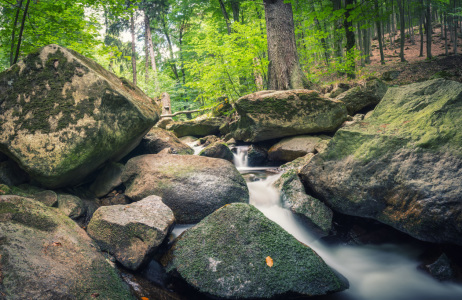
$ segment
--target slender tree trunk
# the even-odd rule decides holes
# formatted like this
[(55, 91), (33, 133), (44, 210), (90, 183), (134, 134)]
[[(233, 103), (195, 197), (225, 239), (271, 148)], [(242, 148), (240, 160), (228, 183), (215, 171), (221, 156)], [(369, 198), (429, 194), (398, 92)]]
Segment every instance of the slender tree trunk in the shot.
[(145, 29), (145, 31), (145, 67), (145, 81), (146, 85), (148, 84), (149, 80), (149, 46), (147, 37), (147, 33)]
[(405, 62), (404, 53), (405, 33), (405, 24), (404, 7), (402, 1), (404, 0), (397, 0), (398, 7), (400, 12), (400, 54), (401, 62)]
[(427, 59), (431, 59), (432, 57), (431, 47), (432, 45), (432, 24), (431, 5), (431, 0), (427, 0), (426, 12), (427, 22), (427, 29), (428, 29), (426, 33), (427, 37)]
[(444, 13), (444, 19), (443, 17), (444, 23), (444, 32), (445, 48), (445, 55), (448, 56), (448, 45), (447, 28), (447, 15), (448, 14)]
[(150, 24), (150, 19), (146, 11), (145, 14), (145, 30), (148, 46), (149, 54), (151, 65), (151, 69), (153, 70), (154, 76), (154, 82), (155, 92), (158, 93), (159, 91), (159, 87), (158, 74), (156, 62), (155, 58), (154, 47), (152, 39), (152, 34)]
[(347, 74), (348, 78), (355, 78), (355, 64), (353, 51), (355, 46), (355, 34), (352, 28), (353, 25), (351, 20), (349, 20), (351, 8), (349, 6), (353, 5), (353, 0), (345, 0), (346, 11), (344, 17), (344, 25), (346, 40), (346, 46), (347, 68)]
[(421, 0), (421, 6), (420, 8), (421, 12), (419, 22), (420, 41), (420, 52), (419, 57), (423, 57), (424, 39), (423, 29), (424, 15), (425, 17), (423, 5), (423, 0)]
[[(340, 31), (342, 27), (342, 23), (340, 18), (337, 18), (334, 22), (334, 41), (335, 57), (338, 58), (339, 62), (341, 62), (341, 59), (343, 55), (342, 49), (343, 35), (344, 34), (340, 34)], [(341, 0), (331, 0), (333, 5), (333, 12), (337, 11), (341, 9)]]
[(376, 23), (376, 25), (378, 33), (378, 37), (380, 56), (380, 61), (383, 66), (385, 63), (384, 55), (383, 50), (382, 31), (380, 19), (380, 12), (378, 2), (378, 0), (375, 0), (374, 3), (375, 9), (377, 12), (379, 18), (377, 18)]
[(164, 34), (167, 40), (167, 43), (170, 55), (170, 66), (177, 82), (179, 82), (179, 76), (176, 64), (174, 60), (174, 57), (173, 48), (168, 30), (165, 20), (165, 17), (162, 17), (162, 22)]
[(288, 3), (284, 3), (284, 0), (264, 0), (265, 14), (267, 26), (268, 52), (268, 56), (270, 63), (268, 67), (269, 81), (269, 89), (278, 90), (298, 89), (303, 88), (309, 88), (309, 83), (301, 69), (297, 52), (295, 38), (292, 5)]
[[(329, 66), (330, 57), (329, 50), (326, 40), (323, 36), (320, 40), (321, 42), (322, 47), (324, 51), (324, 57), (326, 62), (326, 66)], [(318, 19), (316, 15), (314, 18), (314, 20), (316, 28), (319, 32), (323, 32), (322, 28)], [(315, 9), (314, 4), (313, 2), (311, 8), (314, 13), (315, 11)]]
[(233, 19), (235, 22), (239, 22), (240, 8), (240, 4), (239, 0), (231, 0), (231, 6), (233, 14)]
[(25, 7), (22, 21), (20, 31), (19, 33), (17, 46), (15, 56), (13, 60), (13, 64), (15, 64), (17, 61), (19, 56), (21, 43), (22, 41), (22, 37), (24, 29), (25, 24), (25, 20), (27, 16), (28, 8), (29, 8), (30, 0), (27, 0), (26, 6)]
[(132, 57), (131, 62), (132, 60), (133, 79), (133, 84), (136, 85), (137, 85), (137, 81), (136, 62), (136, 52), (135, 35), (135, 31), (134, 16), (132, 12), (130, 19), (130, 27), (132, 42)]
[(218, 0), (220, 5), (221, 10), (223, 14), (224, 18), (226, 22), (227, 30), (229, 36), (231, 33), (231, 28), (228, 14), (226, 10), (226, 8), (224, 4), (223, 0)]
[(13, 24), (11, 40), (10, 59), (10, 65), (13, 65), (14, 57), (14, 51), (15, 41), (16, 29), (19, 16), (20, 12), (22, 8), (22, 0), (18, 0), (20, 1), (17, 1), (18, 5), (15, 17)]
[[(458, 35), (457, 31), (458, 25), (458, 19), (456, 15), (453, 16), (454, 20), (454, 54), (457, 55), (458, 41)], [(457, 9), (456, 0), (454, 0), (453, 3), (454, 9), (454, 13), (458, 12), (457, 11)]]

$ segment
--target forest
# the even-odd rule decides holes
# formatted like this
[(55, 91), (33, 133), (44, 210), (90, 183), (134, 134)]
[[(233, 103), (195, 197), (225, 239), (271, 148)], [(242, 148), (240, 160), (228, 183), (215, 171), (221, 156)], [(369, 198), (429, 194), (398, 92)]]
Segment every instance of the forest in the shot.
[[(74, 1), (64, 0), (0, 0), (0, 71), (5, 69), (30, 52), (45, 45), (54, 43), (72, 49), (93, 59), (117, 75), (131, 80), (152, 98), (158, 97), (162, 91), (171, 94), (173, 111), (188, 110), (212, 106), (224, 97), (234, 100), (244, 95), (269, 88), (269, 77), (268, 40), (276, 37), (267, 35), (267, 23), (265, 19), (265, 7), (281, 1), (235, 0), (212, 0), (208, 1), (188, 0), (175, 1), (169, 0), (109, 1), (93, 0)], [(439, 38), (444, 41), (443, 55), (457, 54), (462, 51), (455, 41), (462, 33), (461, 0), (290, 0), (291, 10), (284, 18), (292, 18), (299, 64), (306, 80), (305, 86), (329, 83), (339, 80), (360, 79), (373, 75), (367, 68), (375, 57), (375, 63), (387, 64), (389, 55), (385, 55), (384, 50), (393, 50), (393, 55), (405, 63), (407, 55), (405, 40), (419, 48), (419, 56), (431, 61), (434, 55), (431, 45), (433, 28), (438, 26)], [(291, 44), (283, 42), (288, 36), (281, 32), (283, 48)]]

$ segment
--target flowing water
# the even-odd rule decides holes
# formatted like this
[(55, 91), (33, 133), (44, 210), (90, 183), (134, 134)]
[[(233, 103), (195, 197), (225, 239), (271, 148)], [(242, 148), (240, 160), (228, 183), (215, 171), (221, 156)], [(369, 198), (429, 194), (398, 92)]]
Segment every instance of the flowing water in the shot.
[[(324, 244), (301, 223), (296, 218), (292, 212), (282, 207), (278, 191), (272, 185), (280, 175), (269, 175), (262, 179), (248, 183), (250, 194), (250, 204), (254, 205), (270, 219), (277, 223), (296, 238), (316, 251), (328, 264), (346, 277), (350, 283), (350, 288), (346, 291), (327, 297), (326, 299), (365, 300), (462, 300), (462, 286), (457, 284), (439, 282), (428, 275), (417, 269), (419, 262), (417, 258), (422, 251), (416, 246), (397, 244), (352, 246), (340, 245), (334, 246)], [(241, 148), (235, 156), (236, 165), (243, 175), (248, 175), (253, 169), (246, 167), (245, 148)], [(261, 177), (265, 174), (260, 172), (255, 178)]]

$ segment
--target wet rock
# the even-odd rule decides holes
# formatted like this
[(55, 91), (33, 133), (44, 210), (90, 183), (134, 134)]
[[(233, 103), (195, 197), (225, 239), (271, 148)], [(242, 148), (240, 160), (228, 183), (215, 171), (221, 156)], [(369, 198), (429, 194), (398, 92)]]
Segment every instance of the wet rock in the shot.
[(33, 200), (14, 196), (0, 196), (0, 231), (1, 265), (1, 285), (2, 299), (75, 299), (76, 295), (82, 299), (92, 299), (92, 295), (98, 295), (102, 299), (113, 299), (117, 300), (134, 299), (127, 287), (119, 277), (114, 266), (108, 262), (84, 231), (70, 219), (57, 211)]
[(167, 126), (166, 129), (174, 132), (177, 137), (192, 136), (201, 136), (214, 135), (219, 133), (219, 128), (225, 121), (221, 118), (206, 118), (202, 119), (195, 119), (187, 121), (181, 122), (175, 122)]
[(241, 98), (234, 104), (239, 117), (237, 120), (230, 124), (231, 131), (236, 140), (242, 140), (248, 142), (255, 142), (290, 136), (323, 132), (333, 132), (347, 119), (347, 111), (344, 103), (320, 96), (317, 92), (309, 90), (292, 90), (288, 91), (263, 91), (248, 95)]
[(224, 298), (268, 298), (290, 292), (305, 295), (323, 295), (343, 290), (349, 287), (345, 278), (328, 267), (318, 255), (308, 247), (301, 243), (275, 223), (266, 218), (263, 214), (250, 204), (234, 203), (221, 208), (181, 235), (174, 244), (171, 251), (162, 261), (167, 264), (167, 272), (176, 272), (185, 280), (201, 292)]
[(212, 144), (203, 149), (199, 154), (201, 156), (216, 158), (224, 159), (228, 161), (233, 162), (234, 156), (230, 149), (228, 147), (226, 143), (220, 142), (216, 142)]
[(208, 135), (210, 136), (206, 136), (199, 139), (198, 144), (204, 147), (206, 147), (214, 143), (221, 141), (222, 140), (218, 137), (214, 135)]
[(223, 205), (235, 202), (248, 202), (249, 196), (248, 189), (244, 180), (233, 164), (228, 161), (199, 156), (179, 155), (145, 155), (131, 159), (127, 164), (122, 177), (126, 188), (126, 195), (135, 201), (140, 200), (151, 195), (157, 195), (161, 197), (163, 202), (172, 209), (178, 223), (190, 224), (197, 222)]
[(358, 86), (351, 89), (341, 94), (334, 99), (344, 102), (346, 105), (349, 115), (353, 115), (357, 112), (367, 108), (372, 109), (380, 102), (387, 91), (388, 87), (385, 83), (378, 79), (373, 79), (366, 82), (364, 86)]
[(150, 196), (140, 201), (127, 205), (119, 205), (100, 207), (94, 214), (88, 226), (87, 233), (96, 241), (103, 251), (111, 253), (121, 264), (130, 269), (137, 270), (162, 243), (174, 224), (175, 219), (171, 210), (163, 203), (161, 198), (156, 196)]
[(313, 191), (324, 202), (335, 210), (344, 214), (374, 219), (389, 225), (414, 237), (429, 242), (462, 244), (462, 196), (462, 120), (462, 84), (452, 81), (439, 79), (390, 89), (371, 115), (363, 121), (341, 128), (335, 135), (326, 152), (316, 156), (301, 170), (301, 177), (307, 189)]
[(118, 186), (122, 184), (121, 175), (123, 171), (124, 165), (122, 164), (111, 162), (106, 165), (100, 172), (90, 187), (90, 191), (92, 191), (97, 198), (103, 197), (108, 194)]
[(440, 281), (450, 281), (454, 280), (456, 276), (456, 272), (452, 266), (451, 267), (451, 262), (449, 258), (448, 258), (446, 254), (442, 254), (435, 262), (431, 264), (426, 266), (426, 267), (428, 271), (432, 276), (433, 277)]
[(319, 234), (323, 236), (328, 235), (332, 227), (332, 222), (333, 214), (332, 210), (319, 200), (307, 194), (303, 185), (298, 176), (298, 171), (295, 169), (284, 172), (278, 180), (274, 184), (280, 193), (283, 205), (297, 215)]
[(107, 71), (93, 61), (73, 51), (57, 45), (48, 45), (28, 55), (24, 59), (0, 74), (0, 145), (0, 152), (6, 152), (34, 179), (44, 186), (51, 189), (79, 184), (88, 175), (109, 160), (117, 161), (136, 147), (142, 138), (158, 119), (159, 109), (139, 88)]
[(256, 145), (250, 145), (248, 149), (248, 156), (247, 161), (248, 159), (248, 164), (250, 167), (254, 167), (261, 166), (265, 165), (268, 159), (268, 155), (267, 150), (266, 150), (262, 147), (260, 147)]

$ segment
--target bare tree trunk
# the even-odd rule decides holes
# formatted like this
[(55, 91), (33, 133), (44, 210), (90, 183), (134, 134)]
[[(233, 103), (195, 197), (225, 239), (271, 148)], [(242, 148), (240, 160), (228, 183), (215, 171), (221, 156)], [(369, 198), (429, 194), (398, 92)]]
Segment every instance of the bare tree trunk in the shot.
[(231, 0), (231, 6), (233, 14), (233, 18), (235, 22), (239, 22), (240, 9), (240, 5), (239, 0)]
[(400, 54), (401, 62), (405, 62), (406, 61), (404, 57), (404, 52), (405, 32), (405, 24), (404, 7), (402, 1), (404, 0), (397, 0), (398, 6), (400, 13)]
[(19, 55), (22, 38), (23, 33), (25, 24), (25, 20), (27, 16), (28, 8), (29, 8), (30, 0), (27, 0), (27, 2), (24, 11), (23, 17), (19, 34), (17, 46), (15, 55), (13, 60), (13, 64), (15, 64), (17, 62)]
[[(454, 22), (454, 54), (457, 55), (458, 39), (458, 35), (457, 31), (458, 25), (458, 19), (456, 15), (453, 16)], [(456, 0), (454, 0), (453, 2), (454, 9), (454, 13), (458, 12), (457, 11)]]
[(175, 77), (177, 82), (179, 82), (179, 76), (176, 64), (174, 60), (173, 46), (172, 45), (166, 22), (165, 23), (165, 18), (163, 15), (162, 19), (162, 23), (164, 34), (167, 40), (168, 47), (170, 55), (170, 66)]
[(353, 48), (355, 47), (355, 33), (351, 29), (353, 25), (351, 20), (349, 20), (351, 8), (348, 8), (353, 4), (353, 0), (345, 0), (346, 10), (344, 16), (344, 25), (346, 40), (346, 46), (347, 70), (347, 74), (348, 78), (355, 78), (355, 64), (353, 52)]
[(161, 101), (162, 115), (168, 115), (172, 114), (171, 109), (171, 103), (170, 96), (168, 93), (164, 92), (161, 96)]
[(10, 59), (10, 66), (14, 64), (13, 62), (14, 58), (14, 54), (15, 38), (17, 24), (20, 12), (22, 8), (22, 0), (18, 0), (20, 1), (17, 1), (18, 5), (13, 25), (11, 40)]
[[(343, 35), (339, 33), (340, 29), (342, 28), (341, 19), (339, 18), (334, 21), (334, 42), (333, 40), (335, 52), (335, 57), (341, 60), (342, 56), (343, 56), (342, 47)], [(341, 9), (341, 0), (331, 0), (333, 5), (333, 12), (337, 11)]]
[(284, 0), (264, 0), (265, 14), (267, 25), (268, 55), (270, 63), (268, 67), (269, 81), (269, 89), (280, 90), (307, 88), (309, 87), (309, 83), (301, 69), (297, 52), (295, 39), (293, 15), (291, 4), (284, 3)]
[(151, 65), (151, 69), (153, 70), (154, 74), (154, 82), (155, 92), (158, 94), (160, 86), (159, 88), (158, 74), (156, 62), (155, 58), (154, 47), (152, 39), (152, 34), (150, 24), (150, 19), (146, 12), (145, 13), (145, 21), (144, 19), (145, 25), (145, 30), (148, 46), (149, 54)]
[(130, 26), (132, 41), (132, 57), (131, 62), (132, 60), (133, 79), (133, 84), (136, 85), (137, 85), (137, 81), (136, 62), (136, 52), (135, 35), (135, 31), (134, 16), (132, 12), (130, 19)]
[(432, 57), (431, 47), (432, 43), (432, 25), (431, 6), (431, 0), (427, 0), (426, 12), (427, 22), (427, 29), (428, 29), (426, 33), (427, 37), (427, 59), (431, 59)]
[(231, 33), (231, 27), (230, 25), (228, 13), (227, 14), (226, 8), (224, 4), (223, 0), (218, 0), (220, 5), (221, 10), (223, 14), (224, 18), (226, 22), (227, 30), (229, 36)]
[(421, 12), (419, 24), (420, 38), (420, 52), (419, 57), (423, 57), (424, 39), (423, 28), (423, 24), (425, 16), (423, 2), (423, 0), (421, 0), (421, 6), (420, 8)]
[(445, 55), (448, 56), (448, 45), (447, 28), (447, 15), (448, 14), (444, 13), (444, 19), (443, 17), (444, 23), (444, 32), (445, 48)]

